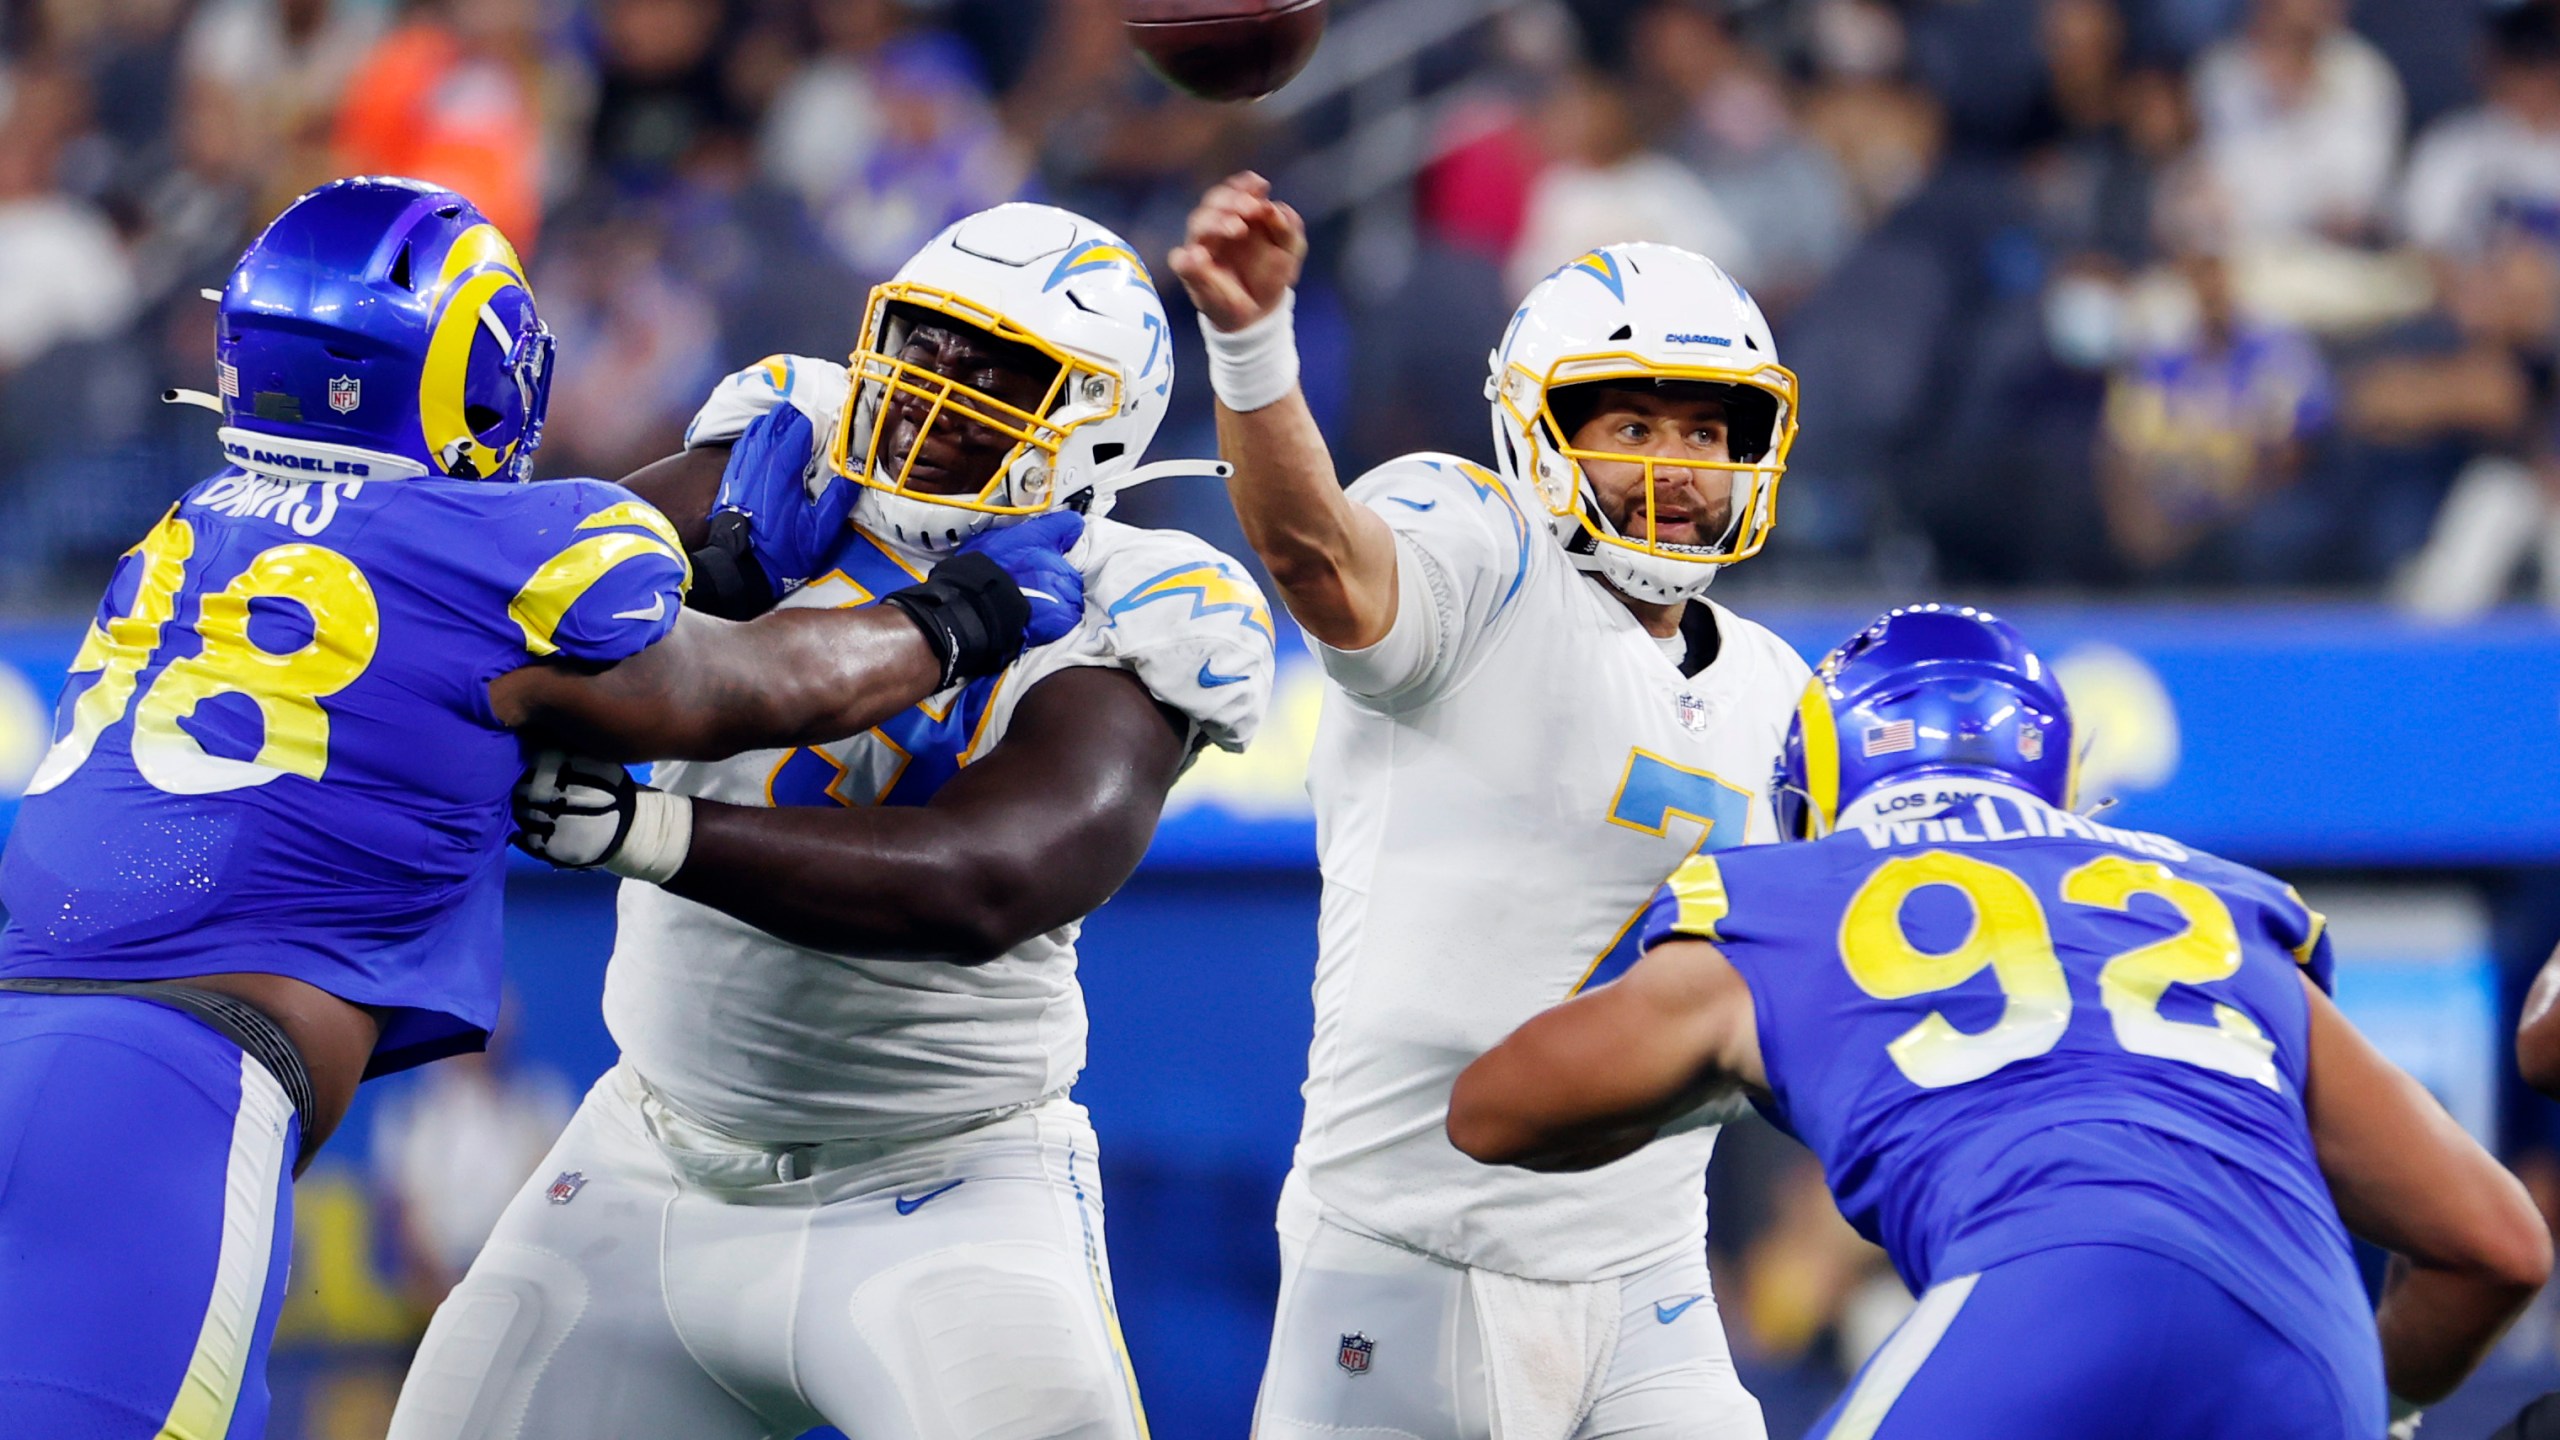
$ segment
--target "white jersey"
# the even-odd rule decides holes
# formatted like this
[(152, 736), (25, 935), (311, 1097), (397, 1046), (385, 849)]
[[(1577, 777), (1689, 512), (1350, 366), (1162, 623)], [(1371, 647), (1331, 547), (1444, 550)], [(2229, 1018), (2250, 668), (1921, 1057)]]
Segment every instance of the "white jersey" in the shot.
[(1419, 454), (1380, 467), (1350, 490), (1395, 531), (1399, 558), (1399, 615), (1388, 637), (1358, 653), (1316, 647), (1331, 680), (1311, 769), (1323, 880), (1313, 1040), (1297, 1171), (1332, 1218), (1451, 1261), (1538, 1280), (1591, 1281), (1633, 1273), (1701, 1242), (1711, 1130), (1667, 1140), (1592, 1173), (1547, 1175), (1480, 1165), (1457, 1153), (1443, 1133), (1447, 1101), (1458, 1071), (1529, 1018), (1626, 964), (1634, 921), (1671, 870), (1694, 851), (1774, 838), (1765, 787), (1809, 667), (1769, 630), (1714, 606), (1721, 648), (1694, 678), (1613, 596), (1582, 574), (1490, 470), (1450, 457)]
[[(1075, 973), (1078, 924), (1063, 925), (982, 966), (859, 959), (795, 946), (729, 916), (642, 882), (624, 883), (603, 1001), (605, 1021), (629, 1064), (677, 1111), (743, 1140), (798, 1143), (847, 1138), (894, 1139), (949, 1133), (1065, 1092), (1084, 1065), (1086, 1017)], [(1069, 556), (1086, 579), (1086, 614), (1069, 636), (1026, 653), (998, 676), (952, 688), (873, 730), (834, 744), (659, 766), (656, 783), (673, 792), (740, 805), (919, 804), (955, 772), (1001, 744), (1019, 701), (1047, 676), (1083, 665), (1125, 669), (1193, 725), (1196, 744), (1243, 749), (1267, 710), (1274, 675), (1270, 611), (1244, 567), (1192, 535), (1094, 520)], [(842, 366), (791, 356), (756, 366), (725, 382), (690, 432), (696, 442), (730, 437), (776, 399), (846, 388)], [(793, 592), (783, 606), (858, 605), (914, 575), (907, 562), (874, 543), (855, 547), (844, 567)]]

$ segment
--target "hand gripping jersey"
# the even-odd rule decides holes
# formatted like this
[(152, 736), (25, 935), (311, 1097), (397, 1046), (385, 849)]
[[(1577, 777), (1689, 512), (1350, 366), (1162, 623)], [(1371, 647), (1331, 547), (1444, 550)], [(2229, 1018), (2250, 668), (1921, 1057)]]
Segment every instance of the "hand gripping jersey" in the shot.
[(584, 480), (515, 485), (422, 479), (281, 481), (232, 471), (195, 486), (117, 566), (59, 703), (55, 741), (32, 781), (1, 868), (0, 975), (141, 980), (234, 971), (282, 973), (386, 1014), (372, 1074), (479, 1047), (499, 1002), (501, 882), (510, 788), (522, 765), (518, 741), (489, 710), (489, 680), (545, 656), (602, 664), (633, 655), (673, 627), (690, 573), (670, 525), (621, 486)]
[[(796, 947), (720, 912), (635, 881), (621, 888), (617, 942), (606, 980), (604, 1016), (625, 1057), (663, 1098), (696, 1119), (744, 1140), (790, 1143), (945, 1134), (1066, 1090), (1083, 1066), (1086, 1017), (1074, 974), (1077, 925), (1062, 926), (983, 966), (867, 960)], [(833, 744), (659, 767), (657, 782), (672, 791), (735, 804), (823, 806), (923, 805), (962, 767), (997, 747), (1020, 700), (1047, 676), (1082, 665), (1125, 669), (1195, 725), (1195, 742), (1241, 750), (1267, 710), (1273, 676), (1272, 617), (1244, 567), (1190, 535), (1093, 520), (1071, 556), (1086, 578), (1086, 616), (1068, 637), (1026, 653), (1000, 674), (953, 687), (871, 731)], [(696, 441), (729, 438), (776, 400), (845, 392), (844, 368), (807, 357), (778, 357), (724, 382), (690, 430)], [(922, 578), (909, 560), (860, 530), (848, 528), (828, 571), (786, 597), (784, 606), (856, 606)], [(832, 408), (810, 407), (823, 454)]]
[(2378, 1387), (2375, 1329), (2343, 1230), (2314, 1157), (2303, 1104), (2308, 1012), (2297, 970), (2327, 988), (2333, 966), (2321, 918), (2279, 881), (2156, 836), (2092, 824), (2008, 787), (1925, 781), (1880, 792), (1884, 817), (1811, 842), (1694, 859), (1682, 867), (1647, 921), (1648, 940), (1673, 932), (1712, 940), (1749, 983), (1777, 1119), (1816, 1152), (1846, 1218), (1886, 1251), (1915, 1295), (1937, 1282), (2061, 1245), (2104, 1244), (2150, 1251), (2198, 1270), (2333, 1370), (2345, 1395)]
[(1364, 652), (1318, 651), (1332, 679), (1311, 767), (1323, 880), (1314, 1036), (1296, 1167), (1315, 1198), (1343, 1222), (1445, 1259), (1539, 1280), (1589, 1281), (1632, 1273), (1700, 1242), (1712, 1131), (1670, 1141), (1588, 1174), (1548, 1175), (1476, 1165), (1449, 1145), (1442, 1125), (1457, 1072), (1533, 1014), (1619, 972), (1634, 957), (1635, 922), (1663, 877), (1690, 854), (1773, 837), (1764, 786), (1808, 667), (1772, 633), (1708, 601), (1721, 642), (1713, 662), (1691, 677), (1621, 603), (1579, 572), (1493, 472), (1453, 457), (1417, 454), (1371, 472), (1350, 493), (1388, 521), (1398, 543), (1400, 599), (1394, 631)]

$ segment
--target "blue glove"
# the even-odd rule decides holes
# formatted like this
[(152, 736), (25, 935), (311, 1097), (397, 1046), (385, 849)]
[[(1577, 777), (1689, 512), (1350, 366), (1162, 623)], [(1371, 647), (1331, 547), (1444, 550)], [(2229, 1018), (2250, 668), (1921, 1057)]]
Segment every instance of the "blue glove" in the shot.
[(1070, 633), (1081, 620), (1084, 604), (1084, 579), (1064, 554), (1084, 533), (1084, 517), (1073, 512), (1059, 511), (1040, 515), (1017, 524), (984, 532), (964, 544), (960, 553), (977, 555), (995, 563), (1013, 580), (1031, 607), (1022, 645), (1028, 648), (1050, 643)]
[(813, 501), (803, 480), (815, 441), (811, 423), (796, 407), (784, 402), (759, 417), (734, 441), (711, 512), (715, 528), (725, 513), (744, 517), (752, 556), (772, 597), (777, 599), (812, 578), (840, 540), (856, 493), (853, 483), (830, 469), (825, 487)]

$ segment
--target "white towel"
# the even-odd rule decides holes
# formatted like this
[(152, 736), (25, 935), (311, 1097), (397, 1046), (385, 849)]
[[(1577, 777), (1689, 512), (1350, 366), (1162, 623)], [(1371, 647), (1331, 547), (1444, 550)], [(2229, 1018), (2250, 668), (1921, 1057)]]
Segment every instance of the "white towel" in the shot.
[(1572, 1283), (1531, 1280), (1476, 1268), (1468, 1272), (1491, 1390), (1494, 1440), (1569, 1440), (1596, 1402), (1619, 1340), (1622, 1281)]

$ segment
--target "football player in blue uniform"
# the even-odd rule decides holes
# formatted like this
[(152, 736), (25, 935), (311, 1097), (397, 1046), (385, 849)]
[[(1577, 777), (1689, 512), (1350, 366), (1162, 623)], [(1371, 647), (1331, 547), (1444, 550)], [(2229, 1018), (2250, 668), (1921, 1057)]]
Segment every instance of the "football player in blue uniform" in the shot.
[[(990, 674), (1082, 614), (1080, 581), (1061, 556), (1077, 525), (1018, 526), (864, 611), (799, 609), (740, 624), (683, 611), (689, 557), (667, 519), (624, 487), (585, 479), (524, 485), (546, 403), (551, 346), (514, 250), (460, 195), (407, 180), (359, 178), (302, 198), (254, 242), (220, 296), (218, 387), (226, 470), (189, 490), (116, 567), (61, 698), (55, 743), (32, 778), (0, 876), (0, 1436), (246, 1437), (264, 1430), (264, 1358), (287, 1265), (291, 1174), (341, 1118), (360, 1080), (482, 1045), (498, 1004), (503, 855), (524, 730), (619, 758), (707, 757), (852, 735), (965, 676)], [(811, 432), (787, 414), (741, 438), (727, 466), (802, 468)], [(628, 808), (615, 817), (635, 866), (682, 849), (682, 813)]]
[[(1592, 1167), (1748, 1097), (1817, 1153), (1845, 1217), (1886, 1251), (1920, 1303), (1812, 1433), (1825, 1437), (2376, 1437), (2386, 1430), (2386, 1388), (2402, 1413), (2453, 1389), (2545, 1280), (2552, 1247), (2522, 1186), (2344, 1020), (2327, 994), (2332, 964), (2322, 919), (2279, 881), (2154, 835), (2093, 824), (2071, 810), (2072, 728), (2062, 691), (2010, 627), (1984, 614), (1930, 606), (1888, 614), (1824, 660), (1806, 693), (1779, 769), (1781, 831), (1806, 842), (1696, 856), (1677, 873), (1647, 919), (1648, 954), (1619, 981), (1538, 1016), (1472, 1065), (1457, 1083), (1447, 1128), (1458, 1148), (1488, 1163)], [(2397, 1254), (2376, 1317), (2352, 1261), (2350, 1230)]]

